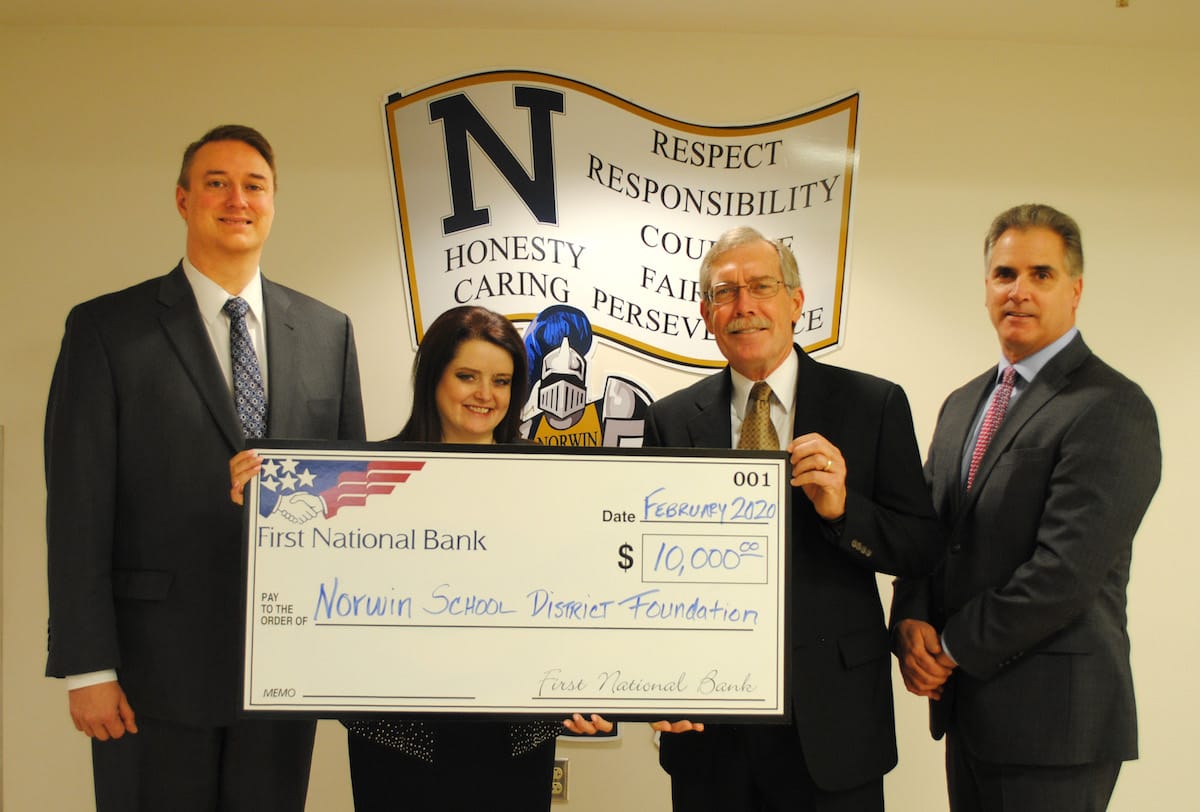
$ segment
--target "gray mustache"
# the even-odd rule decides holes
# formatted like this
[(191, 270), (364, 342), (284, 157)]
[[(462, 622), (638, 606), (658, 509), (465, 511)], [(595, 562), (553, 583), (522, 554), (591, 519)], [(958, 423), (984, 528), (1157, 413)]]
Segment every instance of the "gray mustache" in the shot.
[(728, 323), (725, 330), (727, 332), (735, 332), (748, 329), (768, 329), (772, 326), (772, 322), (768, 319), (764, 317), (748, 317), (744, 318), (737, 318)]

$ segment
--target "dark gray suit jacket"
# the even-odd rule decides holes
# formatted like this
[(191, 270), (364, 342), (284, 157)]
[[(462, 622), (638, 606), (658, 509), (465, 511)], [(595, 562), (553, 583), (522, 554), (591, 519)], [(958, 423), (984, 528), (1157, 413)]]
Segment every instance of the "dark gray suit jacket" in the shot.
[(969, 494), (960, 478), (963, 453), (974, 420), (996, 377), (994, 368), (952, 393), (943, 405), (925, 469), (949, 541), (943, 561), (930, 579), (897, 582), (891, 620), (921, 618), (943, 632), (947, 647), (960, 666), (947, 684), (942, 700), (931, 703), (931, 730), (938, 739), (953, 722), (968, 748), (980, 759), (1008, 764), (1063, 765), (1137, 758), (1137, 733), (1126, 618), (1126, 594), (1133, 538), (1160, 480), (1161, 454), (1154, 408), (1139, 387), (1096, 358), (1079, 335), (1043, 368), (1005, 417), (983, 459)]
[[(221, 725), (233, 722), (240, 697), (241, 512), (229, 499), (229, 458), (245, 445), (230, 394), (181, 266), (166, 275), (79, 305), (70, 312), (50, 391), (45, 436), (50, 614), (47, 675), (60, 677), (114, 667), (136, 713), (194, 725)], [(353, 330), (346, 316), (312, 299), (263, 279), (269, 394), (268, 430), (273, 438), (364, 440), (365, 431)]]
[[(897, 762), (891, 684), (890, 646), (874, 572), (919, 575), (929, 572), (943, 547), (923, 478), (908, 402), (901, 388), (885, 380), (812, 361), (797, 347), (799, 367), (793, 437), (817, 431), (840, 449), (847, 463), (847, 505), (840, 531), (820, 518), (801, 489), (794, 488), (791, 501), (793, 678), (790, 698), (810, 774), (821, 788), (833, 791), (854, 787), (884, 775)], [(730, 401), (733, 381), (727, 369), (654, 403), (648, 412), (646, 446), (731, 448)], [(663, 736), (660, 760), (672, 777), (721, 769), (705, 752), (704, 733)]]

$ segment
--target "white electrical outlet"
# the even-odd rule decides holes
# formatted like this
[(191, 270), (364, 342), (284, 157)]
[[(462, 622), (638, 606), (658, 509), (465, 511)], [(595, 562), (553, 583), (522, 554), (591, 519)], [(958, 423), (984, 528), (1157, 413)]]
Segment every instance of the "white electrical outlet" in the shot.
[(552, 773), (551, 796), (552, 800), (567, 800), (568, 796), (568, 759), (564, 758), (555, 758)]

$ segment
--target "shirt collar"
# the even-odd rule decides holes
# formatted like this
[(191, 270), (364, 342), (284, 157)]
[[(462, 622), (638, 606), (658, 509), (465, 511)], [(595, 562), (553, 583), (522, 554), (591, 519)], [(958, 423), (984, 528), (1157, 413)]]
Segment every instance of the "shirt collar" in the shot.
[[(224, 304), (232, 296), (225, 289), (199, 271), (185, 256), (181, 262), (185, 275), (193, 291), (202, 316), (206, 322), (214, 322), (222, 317)], [(250, 311), (260, 324), (265, 324), (261, 272), (257, 268), (255, 273), (242, 291), (237, 295), (248, 303)]]
[(1021, 360), (1011, 364), (1002, 357), (997, 368), (998, 376), (1008, 365), (1014, 367), (1020, 380), (1027, 384), (1032, 382), (1036, 376), (1045, 366), (1052, 359), (1072, 341), (1079, 332), (1078, 328), (1073, 326), (1064, 335), (1040, 350)]
[[(780, 365), (771, 373), (765, 379), (776, 398), (782, 405), (787, 415), (792, 413), (796, 392), (799, 363), (794, 347)], [(752, 386), (755, 382), (730, 367), (733, 389), (732, 406), (739, 419), (744, 419), (744, 414)]]

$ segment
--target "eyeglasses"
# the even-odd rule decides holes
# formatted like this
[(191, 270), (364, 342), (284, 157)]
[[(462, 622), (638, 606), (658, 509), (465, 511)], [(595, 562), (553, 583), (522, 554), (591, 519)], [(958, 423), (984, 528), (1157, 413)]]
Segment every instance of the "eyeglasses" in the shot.
[(753, 299), (769, 299), (776, 295), (780, 287), (787, 287), (783, 280), (771, 279), (759, 279), (744, 285), (725, 284), (713, 286), (706, 294), (706, 298), (711, 304), (721, 306), (734, 302), (744, 287)]

